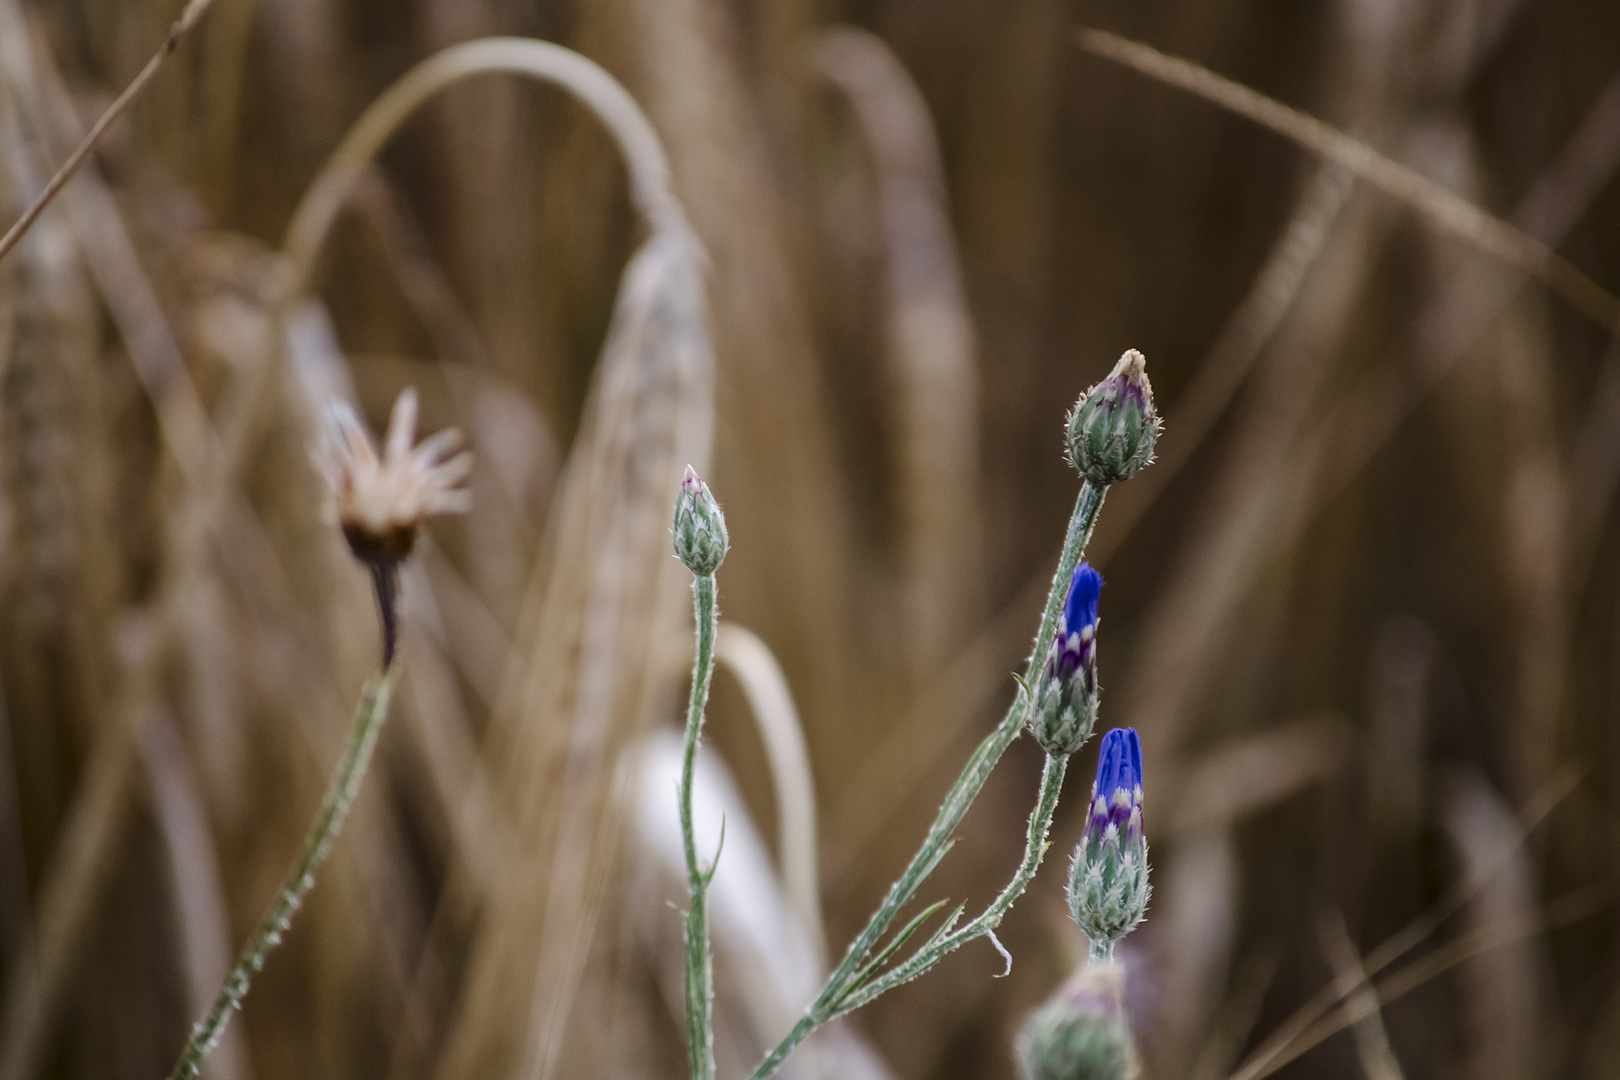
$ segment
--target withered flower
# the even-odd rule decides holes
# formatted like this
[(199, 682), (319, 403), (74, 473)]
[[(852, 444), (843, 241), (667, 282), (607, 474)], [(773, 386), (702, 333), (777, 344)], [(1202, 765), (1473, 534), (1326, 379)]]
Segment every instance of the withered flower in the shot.
[(359, 416), (347, 402), (333, 401), (327, 409), (328, 437), (318, 460), (332, 492), (330, 510), (354, 555), (372, 571), (383, 616), (385, 666), (393, 660), (396, 631), (397, 565), (408, 555), (428, 515), (468, 512), (472, 497), (465, 485), (472, 469), (472, 455), (460, 451), (462, 434), (455, 428), (446, 429), (413, 446), (419, 406), (416, 390), (407, 388), (394, 403), (381, 457)]

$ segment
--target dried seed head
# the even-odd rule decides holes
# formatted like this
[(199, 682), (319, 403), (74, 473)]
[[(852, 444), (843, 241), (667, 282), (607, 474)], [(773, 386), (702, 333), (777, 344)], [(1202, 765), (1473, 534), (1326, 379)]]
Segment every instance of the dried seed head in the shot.
[(470, 453), (456, 453), (462, 442), (458, 429), (445, 429), (413, 447), (419, 402), (414, 389), (405, 389), (393, 407), (381, 458), (357, 413), (346, 403), (334, 400), (327, 409), (328, 436), (319, 460), (332, 492), (331, 511), (356, 557), (369, 565), (396, 564), (408, 554), (428, 515), (464, 512), (470, 509), (471, 495), (464, 485), (473, 467)]
[(1067, 441), (1070, 458), (1075, 467), (1094, 484), (1105, 485), (1127, 480), (1153, 459), (1153, 451), (1162, 424), (1155, 411), (1151, 387), (1145, 371), (1145, 358), (1135, 349), (1126, 351), (1108, 377), (1089, 389), (1077, 403), (1067, 422)]

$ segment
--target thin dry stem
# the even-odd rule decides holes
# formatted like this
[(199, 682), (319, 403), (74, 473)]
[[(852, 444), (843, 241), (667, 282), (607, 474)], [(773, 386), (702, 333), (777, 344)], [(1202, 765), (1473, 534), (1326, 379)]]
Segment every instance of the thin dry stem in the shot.
[[(23, 214), (0, 239), (0, 259), (10, 252), (82, 165), (99, 140), (148, 85), (183, 38), (209, 8), (213, 0), (188, 0), (187, 4), (171, 27), (163, 44), (124, 90), (110, 105), (87, 133)], [(7, 33), (14, 33), (17, 29), (11, 26)]]
[[(1368, 979), (1373, 977), (1422, 942), (1483, 889), (1502, 862), (1512, 857), (1524, 838), (1573, 791), (1581, 777), (1581, 770), (1569, 764), (1522, 808), (1519, 815), (1520, 832), (1513, 842), (1498, 850), (1492, 859), (1471, 863), (1468, 874), (1420, 916), (1368, 953), (1361, 963)], [(1290, 1050), (1320, 1018), (1344, 996), (1331, 984), (1292, 1015), (1231, 1074), (1231, 1080), (1256, 1080), (1281, 1066)]]
[(1340, 911), (1325, 911), (1318, 921), (1318, 936), (1335, 974), (1335, 990), (1348, 1001), (1349, 1007), (1362, 1015), (1355, 1025), (1356, 1042), (1366, 1080), (1404, 1080), (1404, 1073), (1393, 1051), (1382, 1018), (1376, 992), (1371, 987)]
[(1612, 904), (1592, 889), (1580, 889), (1546, 905), (1533, 918), (1506, 923), (1494, 923), (1469, 933), (1415, 961), (1376, 985), (1374, 994), (1358, 996), (1298, 1035), (1275, 1056), (1258, 1069), (1235, 1072), (1229, 1080), (1247, 1077), (1257, 1080), (1269, 1076), (1334, 1035), (1449, 970), (1492, 951), (1588, 917)]
[(1543, 242), (1514, 225), (1488, 213), (1440, 185), (1327, 124), (1192, 63), (1104, 31), (1084, 28), (1076, 32), (1080, 47), (1153, 78), (1192, 92), (1277, 132), (1346, 167), (1374, 187), (1418, 210), (1438, 225), (1482, 251), (1506, 261), (1547, 286), (1606, 331), (1620, 327), (1620, 300)]
[(612, 134), (627, 161), (636, 205), (654, 228), (685, 231), (685, 216), (669, 190), (669, 167), (660, 142), (634, 101), (610, 75), (584, 56), (548, 42), (519, 38), (488, 38), (450, 47), (412, 68), (369, 106), (331, 155), (305, 193), (289, 225), (283, 246), (293, 265), (289, 293), (301, 293), (307, 285), (320, 250), (340, 209), (383, 145), (422, 104), (445, 89), (468, 78), (498, 73), (522, 74), (564, 88), (592, 110)]

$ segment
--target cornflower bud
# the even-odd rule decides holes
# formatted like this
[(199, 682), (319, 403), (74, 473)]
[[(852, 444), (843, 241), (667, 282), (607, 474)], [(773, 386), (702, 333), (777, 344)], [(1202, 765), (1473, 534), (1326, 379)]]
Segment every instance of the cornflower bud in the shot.
[(1123, 969), (1112, 961), (1091, 961), (1082, 966), (1028, 1018), (1015, 1043), (1020, 1080), (1125, 1080), (1136, 1073), (1135, 1050), (1123, 1002)]
[(1154, 446), (1162, 424), (1154, 409), (1151, 385), (1145, 373), (1145, 357), (1134, 349), (1125, 352), (1109, 376), (1086, 391), (1067, 419), (1067, 445), (1072, 463), (1088, 479), (1101, 486), (1126, 480), (1153, 460)]
[(729, 539), (722, 511), (709, 489), (692, 468), (687, 466), (675, 507), (673, 527), (673, 544), (676, 555), (694, 575), (712, 575), (721, 564), (728, 550)]
[(1068, 897), (1072, 916), (1090, 939), (1093, 957), (1110, 958), (1115, 944), (1141, 922), (1151, 893), (1143, 819), (1143, 795), (1140, 739), (1134, 729), (1113, 729), (1105, 734), (1099, 754), (1097, 774), (1092, 790), (1086, 830), (1072, 863)]
[(1098, 707), (1098, 687), (1096, 653), (1096, 636), (1102, 576), (1084, 561), (1074, 570), (1059, 624), (1032, 695), (1033, 700), (1028, 725), (1032, 735), (1048, 754), (1071, 755), (1087, 740), (1094, 726)]

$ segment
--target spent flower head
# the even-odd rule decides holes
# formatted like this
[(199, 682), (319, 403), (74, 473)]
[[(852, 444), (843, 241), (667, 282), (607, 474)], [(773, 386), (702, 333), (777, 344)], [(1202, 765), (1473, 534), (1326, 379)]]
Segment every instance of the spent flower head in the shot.
[(672, 531), (675, 554), (694, 575), (712, 575), (722, 562), (729, 548), (729, 539), (723, 513), (708, 487), (688, 464), (685, 472), (675, 507)]
[(1016, 1051), (1020, 1080), (1123, 1080), (1136, 1074), (1136, 1055), (1124, 1003), (1123, 969), (1113, 961), (1090, 961), (1078, 969), (1051, 997), (1032, 1013), (1017, 1036)]
[(1106, 485), (1126, 480), (1152, 461), (1155, 443), (1162, 426), (1154, 407), (1151, 385), (1145, 371), (1145, 357), (1135, 349), (1126, 350), (1109, 376), (1086, 391), (1079, 400), (1067, 421), (1067, 445), (1072, 464), (1095, 484)]
[(1111, 956), (1114, 944), (1142, 921), (1151, 892), (1144, 826), (1141, 745), (1135, 729), (1111, 729), (1103, 738), (1084, 837), (1077, 849), (1071, 869), (1069, 892), (1070, 912), (1091, 941), (1094, 955)]
[(1096, 634), (1099, 621), (1098, 610), (1103, 578), (1089, 563), (1081, 562), (1074, 570), (1058, 626), (1032, 694), (1029, 729), (1045, 751), (1052, 754), (1073, 754), (1088, 739), (1096, 720), (1099, 691), (1096, 656)]
[(355, 556), (369, 565), (396, 564), (408, 554), (429, 515), (465, 512), (471, 508), (471, 495), (465, 485), (473, 467), (470, 453), (459, 453), (462, 438), (457, 428), (446, 429), (413, 446), (419, 405), (414, 388), (402, 392), (393, 407), (381, 457), (357, 412), (346, 402), (332, 400), (327, 409), (328, 437), (319, 461), (332, 493), (331, 510)]

